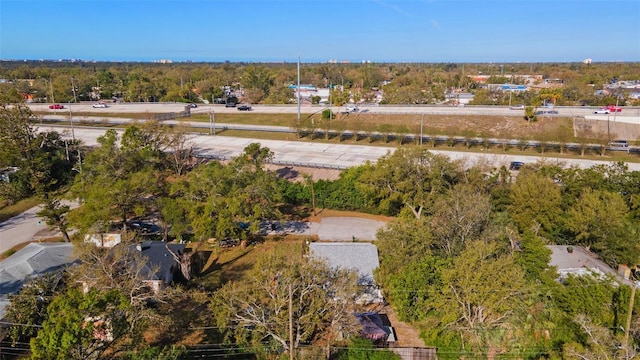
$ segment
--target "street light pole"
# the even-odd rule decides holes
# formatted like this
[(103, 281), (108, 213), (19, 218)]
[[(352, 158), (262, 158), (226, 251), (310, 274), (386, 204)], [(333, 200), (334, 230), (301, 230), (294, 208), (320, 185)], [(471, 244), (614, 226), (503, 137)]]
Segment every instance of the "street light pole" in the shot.
[(298, 124), (300, 121), (300, 105), (301, 107), (300, 100), (300, 55), (298, 55), (297, 70), (297, 109), (298, 111), (297, 116)]
[(74, 78), (72, 75), (71, 80), (72, 90), (74, 98), (74, 103), (77, 103), (76, 91), (74, 83)]
[(327, 130), (326, 138), (329, 139), (329, 133), (331, 126), (332, 115), (332, 111), (331, 106), (332, 106), (331, 101), (331, 82), (329, 85), (329, 93), (328, 97), (329, 107), (329, 126)]
[(55, 104), (54, 94), (53, 90), (52, 79), (49, 79), (49, 83), (52, 97), (51, 95), (51, 98), (52, 104)]
[(73, 123), (71, 108), (70, 104), (69, 107), (69, 118), (72, 135), (72, 139), (73, 139), (75, 145), (75, 135)]

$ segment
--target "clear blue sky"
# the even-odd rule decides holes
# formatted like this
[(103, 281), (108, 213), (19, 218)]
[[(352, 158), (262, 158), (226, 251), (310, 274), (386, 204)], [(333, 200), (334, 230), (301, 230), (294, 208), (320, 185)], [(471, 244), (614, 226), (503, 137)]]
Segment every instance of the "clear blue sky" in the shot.
[(348, 61), (397, 62), (577, 62), (590, 57), (594, 62), (613, 61), (640, 61), (640, 0), (298, 0), (50, 0), (0, 0), (0, 59), (65, 59), (139, 61), (170, 59), (174, 61), (203, 61), (296, 62), (299, 55), (302, 62)]

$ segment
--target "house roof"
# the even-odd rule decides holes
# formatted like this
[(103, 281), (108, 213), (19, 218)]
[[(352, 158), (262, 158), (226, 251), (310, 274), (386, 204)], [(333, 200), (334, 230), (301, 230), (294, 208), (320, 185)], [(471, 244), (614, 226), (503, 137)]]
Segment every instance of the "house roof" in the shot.
[[(608, 274), (617, 278), (617, 272), (602, 261), (598, 259), (596, 255), (584, 248), (579, 246), (553, 245), (546, 246), (552, 251), (550, 265), (558, 268), (558, 273), (563, 277), (569, 274), (582, 275), (592, 272), (602, 275)], [(573, 248), (572, 252), (567, 251), (569, 247)]]
[(368, 243), (329, 243), (315, 242), (309, 244), (310, 252), (315, 258), (326, 259), (331, 266), (346, 269), (355, 269), (358, 273), (360, 277), (359, 284), (373, 285), (373, 272), (379, 265), (378, 253), (375, 245)]
[(172, 255), (167, 249), (168, 246), (173, 252), (180, 254), (184, 253), (185, 245), (181, 244), (166, 243), (161, 241), (146, 241), (139, 244), (129, 246), (130, 250), (138, 251), (149, 260), (145, 267), (146, 274), (145, 274), (148, 280), (160, 280), (166, 283), (170, 283), (173, 278), (172, 274), (178, 264)]
[(9, 301), (7, 295), (15, 293), (20, 290), (23, 284), (29, 277), (43, 274), (59, 270), (73, 263), (75, 260), (73, 253), (73, 245), (70, 243), (31, 243), (26, 246), (4, 260), (0, 262), (0, 319), (4, 318), (5, 312), (5, 307), (9, 305)]
[(378, 313), (372, 312), (362, 313), (354, 314), (362, 326), (361, 334), (365, 337), (371, 340), (376, 341), (386, 339), (388, 335), (387, 330), (388, 327), (384, 325), (382, 320)]
[(8, 294), (13, 293), (20, 289), (24, 281), (30, 276), (42, 274), (54, 271), (64, 267), (74, 262), (73, 249), (72, 243), (30, 243), (25, 247), (12, 255), (0, 263), (0, 294)]

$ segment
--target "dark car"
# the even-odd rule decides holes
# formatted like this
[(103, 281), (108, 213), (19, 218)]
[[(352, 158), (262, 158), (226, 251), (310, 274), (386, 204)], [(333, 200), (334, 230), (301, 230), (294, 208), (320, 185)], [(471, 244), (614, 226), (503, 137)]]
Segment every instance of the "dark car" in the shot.
[(247, 105), (241, 105), (236, 108), (240, 111), (250, 111), (252, 110), (251, 106)]
[(226, 102), (225, 105), (225, 107), (236, 107), (236, 103), (234, 102)]
[(64, 109), (64, 106), (60, 104), (53, 104), (48, 107), (51, 109)]
[(519, 162), (515, 161), (510, 163), (509, 170), (520, 170), (521, 167), (525, 165), (525, 163), (523, 162)]

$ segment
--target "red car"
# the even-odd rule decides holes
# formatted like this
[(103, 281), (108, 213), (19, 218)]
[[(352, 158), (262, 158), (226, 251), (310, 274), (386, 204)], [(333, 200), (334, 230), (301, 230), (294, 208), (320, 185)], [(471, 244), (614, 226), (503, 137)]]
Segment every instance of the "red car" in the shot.
[(622, 110), (622, 108), (618, 106), (614, 105), (608, 105), (604, 108), (612, 112), (621, 112)]
[(48, 107), (51, 109), (64, 109), (64, 106), (60, 104), (53, 104)]

